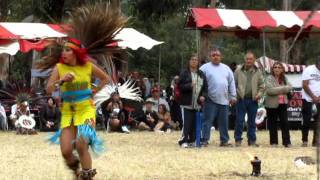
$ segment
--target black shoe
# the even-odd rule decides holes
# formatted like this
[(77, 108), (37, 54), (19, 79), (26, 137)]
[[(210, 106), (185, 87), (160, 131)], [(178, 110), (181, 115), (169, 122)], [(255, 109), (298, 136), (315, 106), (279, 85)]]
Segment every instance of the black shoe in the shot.
[(188, 143), (188, 148), (195, 148), (196, 147), (196, 143)]
[(233, 147), (233, 145), (229, 143), (220, 143), (220, 147)]
[(208, 141), (201, 141), (200, 144), (201, 146), (206, 147), (209, 145)]
[(248, 146), (253, 147), (259, 147), (259, 144), (257, 144), (254, 142), (250, 142), (249, 141)]
[(308, 146), (308, 142), (306, 141), (304, 141), (301, 146), (302, 147), (307, 147)]
[(182, 139), (178, 141), (179, 146), (180, 146), (184, 143), (186, 143), (186, 141)]
[(319, 141), (317, 144), (317, 141), (313, 140), (312, 142), (312, 146), (315, 147), (316, 147), (320, 145)]
[(276, 148), (278, 147), (278, 144), (271, 144), (271, 147)]
[(284, 147), (287, 148), (291, 148), (293, 146), (290, 144), (285, 144)]

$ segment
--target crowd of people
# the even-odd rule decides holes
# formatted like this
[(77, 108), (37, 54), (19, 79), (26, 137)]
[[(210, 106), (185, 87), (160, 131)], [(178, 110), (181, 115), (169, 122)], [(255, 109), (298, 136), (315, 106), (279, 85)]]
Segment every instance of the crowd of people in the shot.
[[(210, 52), (210, 61), (201, 65), (197, 55), (192, 55), (188, 62), (188, 67), (182, 71), (180, 75), (174, 77), (171, 84), (166, 89), (165, 93), (156, 85), (152, 87), (147, 78), (141, 78), (139, 73), (135, 72), (129, 77), (139, 82), (135, 84), (143, 91), (144, 102), (142, 111), (137, 111), (133, 113), (133, 121), (128, 117), (128, 113), (121, 102), (112, 110), (111, 106), (115, 101), (111, 101), (106, 108), (106, 119), (111, 119), (110, 124), (111, 130), (122, 132), (129, 133), (129, 129), (137, 128), (139, 130), (145, 130), (157, 132), (171, 132), (171, 130), (182, 130), (182, 136), (178, 143), (181, 147), (194, 147), (196, 134), (196, 112), (203, 112), (201, 130), (201, 146), (208, 146), (210, 141), (212, 125), (217, 124), (220, 137), (220, 146), (224, 147), (241, 146), (243, 142), (243, 133), (245, 121), (247, 124), (247, 142), (248, 146), (258, 147), (256, 132), (257, 127), (255, 123), (259, 102), (263, 104), (266, 109), (267, 115), (267, 124), (269, 132), (270, 144), (273, 148), (278, 146), (278, 127), (279, 125), (282, 133), (282, 146), (291, 148), (292, 144), (290, 138), (289, 124), (287, 114), (288, 103), (292, 95), (291, 94), (292, 87), (285, 75), (285, 70), (282, 64), (277, 62), (273, 64), (271, 72), (267, 77), (255, 64), (255, 54), (249, 50), (245, 55), (243, 64), (238, 65), (228, 66), (222, 62), (222, 53), (218, 50), (214, 50)], [(303, 82), (302, 97), (303, 99), (302, 146), (308, 146), (307, 139), (309, 129), (314, 129), (314, 137), (312, 145), (316, 146), (317, 138), (316, 123), (311, 124), (312, 112), (312, 105), (315, 104), (319, 110), (320, 88), (320, 56), (314, 64), (305, 69), (302, 76)], [(230, 143), (229, 131), (229, 115), (233, 108), (235, 116), (234, 133), (234, 145)], [(116, 110), (118, 123), (114, 123), (112, 118), (115, 111)], [(115, 92), (116, 99), (121, 100)]]
[[(257, 128), (255, 122), (259, 100), (264, 97), (263, 103), (267, 111), (268, 127), (269, 131), (270, 145), (274, 147), (278, 146), (278, 121), (280, 121), (280, 126), (282, 134), (282, 143), (284, 147), (292, 147), (291, 143), (287, 113), (288, 102), (291, 97), (291, 93), (292, 87), (285, 76), (285, 70), (282, 64), (277, 62), (273, 64), (271, 74), (264, 78), (262, 71), (255, 66), (255, 54), (249, 50), (244, 57), (244, 63), (236, 67), (234, 73), (230, 67), (221, 62), (222, 58), (222, 53), (218, 50), (214, 50), (210, 52), (210, 62), (204, 64), (198, 68), (193, 67), (200, 64), (196, 56), (191, 56), (187, 70), (183, 71), (180, 76), (179, 86), (181, 93), (181, 103), (183, 111), (183, 119), (184, 123), (182, 139), (177, 143), (184, 147), (193, 147), (195, 139), (195, 116), (194, 112), (203, 110), (203, 115), (201, 131), (201, 145), (208, 146), (211, 135), (211, 129), (214, 122), (212, 121), (217, 121), (220, 137), (220, 146), (225, 147), (229, 147), (233, 146), (229, 141), (228, 127), (229, 119), (228, 115), (231, 108), (235, 108), (235, 117), (236, 115), (234, 136), (236, 148), (241, 146), (243, 141), (242, 134), (244, 127), (245, 117), (247, 114), (247, 140), (248, 146), (258, 147), (256, 132)], [(303, 117), (302, 128), (302, 147), (308, 146), (308, 133), (310, 128), (314, 129), (313, 147), (319, 144), (319, 132), (317, 127), (319, 119), (320, 99), (320, 57), (318, 57), (315, 64), (308, 67), (303, 71), (302, 78)], [(313, 104), (317, 106), (318, 112), (314, 119), (315, 123), (311, 123)], [(203, 92), (201, 91), (202, 87), (205, 87)], [(202, 107), (197, 108), (195, 104)], [(191, 123), (191, 125), (186, 124)]]
[[(270, 145), (274, 147), (278, 146), (278, 120), (282, 134), (282, 146), (291, 147), (290, 133), (287, 112), (288, 101), (291, 97), (292, 86), (286, 77), (282, 63), (274, 62), (270, 75), (264, 77), (263, 72), (255, 66), (255, 54), (249, 51), (245, 55), (243, 64), (237, 65), (233, 68), (222, 63), (222, 53), (218, 50), (212, 50), (209, 55), (210, 61), (201, 65), (196, 54), (190, 57), (187, 68), (178, 75), (174, 77), (170, 85), (163, 91), (158, 84), (152, 84), (148, 78), (142, 78), (138, 72), (134, 72), (125, 78), (119, 75), (119, 83), (123, 83), (130, 78), (140, 90), (144, 101), (135, 110), (129, 110), (121, 99), (117, 91), (111, 94), (111, 98), (101, 106), (104, 124), (109, 132), (120, 132), (129, 133), (132, 129), (152, 131), (160, 133), (169, 133), (173, 130), (182, 130), (182, 136), (178, 143), (181, 147), (195, 147), (195, 140), (196, 112), (203, 112), (201, 131), (201, 146), (209, 146), (212, 125), (217, 124), (220, 136), (220, 146), (233, 146), (229, 141), (229, 112), (233, 108), (235, 112), (234, 136), (235, 146), (241, 146), (243, 139), (242, 135), (245, 121), (247, 122), (247, 142), (249, 146), (260, 146), (257, 142), (255, 120), (259, 101), (264, 97), (263, 103), (267, 112)], [(302, 146), (307, 146), (309, 128), (315, 130), (312, 145), (316, 145), (318, 136), (316, 125), (311, 123), (313, 103), (319, 110), (320, 98), (320, 57), (315, 64), (305, 69), (302, 76), (303, 82), (303, 89), (302, 93), (303, 103)], [(54, 92), (52, 97), (47, 98), (39, 113), (39, 128), (43, 131), (55, 131), (59, 129), (61, 115), (60, 108), (60, 98)], [(11, 114), (8, 118), (11, 125), (16, 129), (18, 134), (35, 134), (34, 128), (26, 129), (15, 123), (23, 115), (30, 116), (30, 110), (27, 101), (14, 104), (11, 109)], [(5, 125), (7, 120), (2, 117), (2, 129)]]

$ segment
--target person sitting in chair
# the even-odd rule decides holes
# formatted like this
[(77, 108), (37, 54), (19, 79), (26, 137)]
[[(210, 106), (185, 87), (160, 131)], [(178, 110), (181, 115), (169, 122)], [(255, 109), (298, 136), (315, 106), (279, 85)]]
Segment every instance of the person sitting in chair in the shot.
[(56, 105), (56, 103), (52, 96), (47, 99), (47, 103), (42, 109), (41, 107), (40, 113), (41, 129), (43, 131), (54, 131), (58, 130), (59, 125), (60, 117), (61, 116), (60, 111)]
[[(14, 126), (19, 117), (19, 116), (24, 115), (30, 115), (30, 110), (28, 104), (28, 102), (26, 101), (22, 102), (18, 102), (15, 104), (11, 106), (11, 113), (9, 117), (10, 121), (14, 128)], [(25, 107), (27, 108), (24, 108)]]
[(16, 133), (19, 134), (32, 134), (30, 135), (37, 134), (37, 133), (34, 129), (35, 124), (35, 120), (33, 118), (33, 114), (30, 113), (29, 106), (27, 105), (29, 105), (27, 101), (22, 101), (20, 104), (19, 102), (15, 105), (17, 106), (13, 105), (12, 110), (10, 117), (16, 129)]

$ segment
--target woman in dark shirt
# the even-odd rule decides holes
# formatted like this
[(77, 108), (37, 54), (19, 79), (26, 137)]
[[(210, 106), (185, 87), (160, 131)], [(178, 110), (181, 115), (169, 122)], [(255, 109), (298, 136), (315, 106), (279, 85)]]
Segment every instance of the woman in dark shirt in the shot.
[(206, 81), (205, 77), (201, 71), (199, 71), (199, 61), (197, 55), (192, 55), (189, 60), (188, 68), (180, 73), (180, 80), (178, 84), (180, 91), (181, 96), (180, 99), (180, 103), (182, 111), (183, 126), (182, 135), (181, 139), (178, 142), (180, 146), (185, 147), (191, 147), (195, 141), (196, 137), (196, 129), (195, 131), (196, 122), (195, 118), (196, 116), (196, 112), (201, 110), (201, 105), (205, 99), (206, 86)]
[(58, 130), (60, 119), (60, 110), (56, 107), (56, 103), (52, 96), (47, 99), (47, 103), (40, 111), (41, 129), (43, 131), (54, 131)]

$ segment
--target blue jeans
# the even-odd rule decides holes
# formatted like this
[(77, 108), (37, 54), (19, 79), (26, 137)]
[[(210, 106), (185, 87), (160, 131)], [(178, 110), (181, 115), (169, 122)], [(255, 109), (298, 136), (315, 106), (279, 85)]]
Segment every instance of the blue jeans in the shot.
[(254, 143), (256, 140), (256, 127), (255, 120), (258, 106), (257, 102), (251, 99), (241, 99), (243, 100), (239, 100), (236, 105), (236, 114), (235, 131), (234, 138), (235, 136), (235, 141), (241, 141), (242, 139), (243, 126), (245, 117), (246, 112), (247, 113), (248, 121), (247, 119), (248, 127), (247, 134), (248, 142), (250, 143)]
[(204, 118), (202, 124), (202, 140), (205, 141), (209, 141), (210, 138), (211, 128), (213, 124), (213, 120), (214, 120), (218, 119), (218, 123), (220, 136), (220, 142), (223, 143), (227, 143), (229, 139), (228, 128), (228, 114), (229, 106), (227, 105), (223, 105), (217, 104), (212, 101), (209, 99), (207, 99), (204, 106)]

